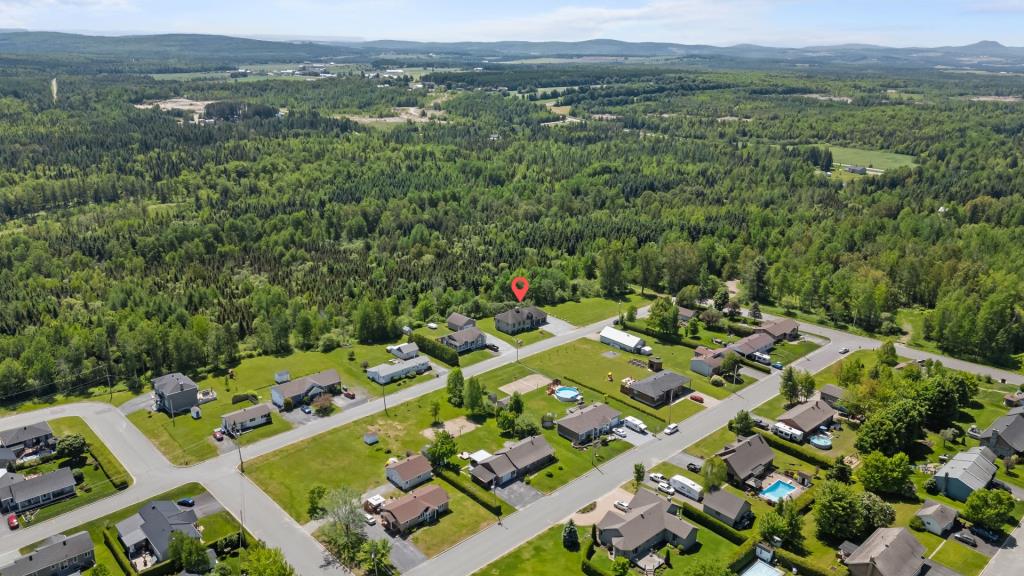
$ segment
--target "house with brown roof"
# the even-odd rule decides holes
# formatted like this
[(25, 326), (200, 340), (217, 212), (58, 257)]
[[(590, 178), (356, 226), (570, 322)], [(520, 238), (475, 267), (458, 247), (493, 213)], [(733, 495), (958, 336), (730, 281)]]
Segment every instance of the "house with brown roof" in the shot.
[(661, 555), (651, 554), (666, 544), (677, 546), (686, 551), (696, 543), (697, 528), (679, 518), (675, 513), (675, 506), (652, 492), (640, 489), (628, 505), (628, 512), (613, 510), (607, 512), (597, 525), (597, 534), (599, 543), (612, 551), (616, 557), (621, 556), (644, 568), (653, 570), (659, 567), (663, 561)]
[(438, 341), (461, 354), (484, 348), (486, 345), (486, 340), (485, 336), (481, 330), (474, 325), (439, 338)]
[(575, 444), (586, 444), (597, 439), (603, 434), (607, 434), (622, 423), (621, 413), (614, 409), (602, 403), (594, 403), (567, 416), (555, 421), (558, 433)]
[(680, 306), (678, 306), (677, 309), (678, 319), (678, 323), (682, 324), (688, 322), (696, 316), (697, 312), (693, 310)]
[(503, 486), (509, 483), (523, 478), (544, 468), (555, 460), (554, 450), (543, 436), (537, 435), (522, 440), (486, 459), (479, 461), (477, 465), (472, 468), (471, 475), (475, 481), (488, 488), (494, 485)]
[(799, 338), (799, 326), (797, 322), (788, 318), (784, 318), (765, 323), (755, 329), (755, 333), (761, 333), (766, 334), (772, 337), (774, 342), (779, 342), (785, 340), (795, 340)]
[(399, 488), (406, 492), (419, 485), (430, 480), (433, 474), (429, 460), (419, 453), (402, 460), (388, 464), (386, 468), (386, 478)]
[(512, 335), (527, 331), (536, 329), (547, 323), (547, 313), (537, 307), (531, 306), (526, 307), (517, 307), (495, 315), (495, 328), (504, 333)]
[(742, 487), (748, 485), (754, 488), (760, 488), (760, 482), (772, 469), (774, 457), (774, 452), (760, 434), (759, 433), (738, 441), (728, 446), (717, 454), (727, 465), (727, 476), (730, 481)]
[(789, 409), (777, 418), (777, 422), (798, 430), (805, 435), (811, 434), (822, 426), (831, 425), (837, 412), (823, 400), (815, 400), (802, 403)]
[(756, 353), (765, 353), (772, 349), (776, 341), (768, 334), (764, 333), (756, 333), (745, 337), (725, 347), (744, 357), (748, 357)]
[(719, 374), (726, 355), (729, 351), (723, 348), (715, 350), (702, 346), (696, 348), (694, 356), (690, 362), (690, 369), (694, 372), (702, 375), (708, 377)]
[(414, 491), (384, 505), (381, 512), (381, 524), (387, 530), (393, 533), (406, 534), (419, 525), (435, 521), (449, 509), (449, 495), (444, 489), (434, 483), (419, 488)]
[(621, 385), (620, 391), (624, 394), (652, 407), (658, 407), (682, 398), (688, 389), (690, 379), (671, 371), (663, 370), (640, 380), (629, 380)]
[(474, 319), (459, 313), (455, 312), (449, 315), (446, 321), (448, 328), (453, 331), (457, 331), (477, 325)]
[(336, 369), (329, 369), (324, 371), (276, 385), (271, 388), (271, 399), (274, 405), (284, 410), (286, 399), (290, 399), (294, 408), (313, 400), (326, 392), (331, 392), (336, 390), (342, 381)]
[(926, 548), (905, 528), (879, 528), (852, 553), (844, 560), (852, 576), (919, 576), (925, 566), (924, 553)]

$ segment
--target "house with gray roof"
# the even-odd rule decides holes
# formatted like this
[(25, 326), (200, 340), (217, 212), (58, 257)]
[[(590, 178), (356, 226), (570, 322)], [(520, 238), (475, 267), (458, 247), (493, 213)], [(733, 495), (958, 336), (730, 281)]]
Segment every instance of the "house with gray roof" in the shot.
[(6, 565), (0, 565), (0, 573), (4, 576), (71, 576), (86, 570), (95, 564), (94, 544), (88, 532), (82, 531), (67, 537), (60, 535), (52, 538), (44, 545)]
[(341, 383), (340, 375), (334, 368), (276, 385), (271, 388), (271, 402), (280, 409), (284, 409), (287, 399), (291, 400), (293, 406), (296, 407), (313, 400), (326, 392), (334, 392)]
[(677, 317), (680, 324), (689, 322), (693, 318), (697, 315), (697, 312), (691, 309), (681, 306), (677, 306)]
[(448, 328), (453, 331), (457, 331), (477, 325), (474, 319), (459, 313), (454, 312), (449, 315), (446, 321)]
[(926, 499), (921, 507), (914, 515), (921, 520), (926, 530), (938, 536), (943, 537), (954, 529), (958, 515), (957, 510), (943, 504), (930, 500)]
[(461, 354), (484, 348), (486, 345), (486, 340), (485, 336), (481, 330), (474, 326), (466, 328), (439, 338), (438, 341)]
[(597, 524), (598, 542), (612, 551), (616, 557), (622, 556), (645, 569), (654, 570), (661, 566), (663, 560), (661, 555), (651, 553), (668, 544), (687, 550), (696, 543), (697, 528), (679, 518), (675, 513), (675, 506), (654, 493), (646, 490), (639, 490), (628, 505), (628, 512), (613, 510), (608, 511)]
[(832, 384), (825, 384), (819, 391), (819, 398), (835, 410), (842, 412), (843, 410), (839, 405), (846, 392), (845, 388)]
[(769, 335), (775, 343), (785, 340), (795, 340), (799, 338), (799, 326), (796, 321), (788, 318), (783, 318), (765, 323), (755, 329), (755, 333), (761, 333)]
[(775, 341), (769, 334), (763, 333), (756, 333), (745, 337), (727, 346), (727, 348), (744, 357), (748, 357), (756, 353), (766, 353), (774, 346)]
[(762, 436), (756, 434), (738, 441), (728, 446), (716, 454), (726, 463), (728, 479), (739, 486), (750, 486), (754, 488), (760, 488), (760, 480), (766, 476), (772, 469), (774, 457), (774, 453)]
[(621, 413), (602, 403), (594, 403), (586, 407), (560, 419), (555, 421), (558, 433), (575, 444), (586, 444), (598, 439), (602, 434), (607, 434), (622, 423)]
[(688, 389), (689, 378), (668, 370), (663, 370), (643, 379), (624, 383), (620, 386), (620, 391), (626, 395), (652, 407), (658, 407), (682, 398)]
[(958, 453), (939, 468), (934, 477), (939, 490), (951, 499), (965, 501), (973, 491), (985, 488), (996, 474), (997, 468), (993, 452), (987, 448), (980, 446)]
[(44, 421), (37, 423), (0, 431), (0, 446), (6, 448), (20, 456), (27, 451), (36, 451), (36, 449), (53, 449), (56, 444), (56, 439), (48, 422)]
[(1015, 454), (1024, 454), (1024, 408), (1014, 408), (1005, 415), (1000, 417), (988, 428), (982, 433), (980, 439), (982, 444), (990, 449), (997, 457), (1002, 458)]
[(494, 485), (503, 486), (517, 480), (521, 480), (527, 476), (541, 470), (555, 460), (554, 451), (543, 435), (536, 435), (522, 440), (488, 458), (481, 461), (472, 469), (471, 475), (475, 481), (488, 488)]
[(198, 386), (188, 377), (180, 373), (169, 373), (152, 380), (155, 399), (155, 409), (173, 415), (190, 411), (194, 407), (199, 405), (198, 398)]
[(407, 360), (418, 356), (419, 352), (419, 346), (414, 342), (407, 342), (400, 345), (390, 347), (389, 350), (394, 356), (402, 360)]
[(736, 529), (744, 529), (752, 524), (754, 519), (750, 502), (723, 489), (706, 492), (703, 502), (703, 511), (709, 515)]
[(11, 449), (4, 447), (0, 447), (0, 469), (9, 470), (13, 468), (17, 460), (17, 456)]
[(262, 404), (258, 405), (246, 407), (242, 409), (222, 415), (222, 428), (224, 432), (233, 437), (236, 437), (248, 431), (258, 427), (272, 423), (272, 410), (270, 404)]
[(367, 369), (367, 376), (376, 383), (383, 385), (416, 374), (420, 374), (430, 370), (430, 364), (428, 358), (424, 356), (418, 356), (408, 360), (384, 363)]
[(925, 563), (923, 556), (926, 548), (905, 528), (879, 528), (844, 560), (852, 576), (917, 576), (922, 573)]
[(837, 412), (823, 400), (815, 400), (802, 403), (788, 410), (778, 417), (777, 421), (808, 435), (816, 431), (822, 426), (831, 425)]
[(20, 474), (8, 472), (0, 477), (0, 512), (7, 513), (19, 513), (53, 503), (76, 495), (74, 475), (69, 468), (59, 468), (52, 472), (28, 478)]
[(158, 562), (167, 560), (169, 547), (172, 535), (177, 532), (194, 539), (202, 538), (196, 527), (198, 518), (194, 510), (181, 508), (172, 501), (159, 500), (146, 503), (135, 515), (117, 523), (116, 527), (119, 539), (130, 558), (147, 552), (155, 556)]
[(504, 333), (512, 335), (527, 331), (536, 329), (547, 323), (547, 313), (537, 307), (531, 306), (526, 307), (517, 307), (495, 315), (495, 328)]

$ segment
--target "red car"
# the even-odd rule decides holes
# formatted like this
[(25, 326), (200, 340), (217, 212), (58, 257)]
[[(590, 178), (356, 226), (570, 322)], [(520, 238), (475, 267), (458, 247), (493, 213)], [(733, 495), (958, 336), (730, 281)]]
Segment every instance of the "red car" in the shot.
[(223, 440), (224, 436), (222, 432), (218, 429), (213, 430), (213, 438), (218, 442)]
[(17, 529), (19, 527), (19, 523), (16, 514), (12, 514), (7, 518), (7, 522), (10, 529), (13, 530)]
[(350, 390), (346, 390), (343, 392), (343, 396), (350, 399), (355, 399), (355, 395), (354, 391)]
[(690, 399), (698, 403), (704, 403), (704, 399), (701, 395), (697, 394), (690, 394)]

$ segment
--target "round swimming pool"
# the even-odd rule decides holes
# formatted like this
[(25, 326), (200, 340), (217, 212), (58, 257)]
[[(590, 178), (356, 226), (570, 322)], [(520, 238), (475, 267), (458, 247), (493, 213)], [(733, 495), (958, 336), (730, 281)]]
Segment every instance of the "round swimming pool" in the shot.
[(564, 387), (564, 386), (556, 389), (554, 394), (557, 399), (564, 402), (576, 402), (581, 396), (581, 395), (578, 389), (573, 387)]
[(809, 442), (815, 447), (824, 450), (828, 450), (832, 448), (832, 439), (826, 435), (819, 434), (810, 437)]

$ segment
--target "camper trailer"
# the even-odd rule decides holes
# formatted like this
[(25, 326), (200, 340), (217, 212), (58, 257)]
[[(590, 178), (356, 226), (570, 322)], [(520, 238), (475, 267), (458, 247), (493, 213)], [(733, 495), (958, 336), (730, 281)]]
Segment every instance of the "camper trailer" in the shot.
[(676, 475), (670, 478), (670, 484), (678, 493), (682, 494), (691, 499), (700, 502), (703, 496), (703, 488), (697, 483), (681, 475)]
[(642, 421), (635, 417), (631, 416), (626, 416), (623, 420), (625, 426), (630, 429), (638, 433), (643, 434), (648, 434), (648, 428)]
[(772, 427), (772, 431), (779, 437), (798, 443), (803, 441), (804, 433), (794, 428), (782, 423), (775, 423)]

